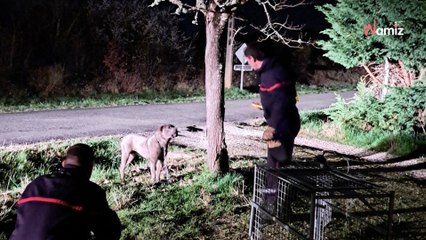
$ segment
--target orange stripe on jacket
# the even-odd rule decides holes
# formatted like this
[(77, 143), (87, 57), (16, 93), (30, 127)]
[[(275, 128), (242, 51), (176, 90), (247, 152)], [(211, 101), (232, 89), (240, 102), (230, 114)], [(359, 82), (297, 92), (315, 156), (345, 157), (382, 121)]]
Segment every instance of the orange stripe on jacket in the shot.
[(18, 205), (30, 202), (39, 202), (56, 204), (64, 206), (72, 209), (76, 211), (83, 211), (83, 207), (81, 206), (76, 206), (68, 203), (62, 200), (54, 198), (38, 197), (26, 197), (28, 198), (23, 198), (18, 201), (17, 203)]
[(260, 87), (260, 91), (267, 92), (273, 91), (274, 90), (280, 87), (286, 83), (277, 83), (271, 86), (272, 87), (267, 88), (260, 86), (258, 87)]

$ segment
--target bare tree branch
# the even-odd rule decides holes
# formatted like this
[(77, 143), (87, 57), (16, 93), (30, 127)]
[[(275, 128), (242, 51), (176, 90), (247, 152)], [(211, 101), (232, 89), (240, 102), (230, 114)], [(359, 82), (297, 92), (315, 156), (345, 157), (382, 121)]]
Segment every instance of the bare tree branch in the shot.
[[(264, 27), (260, 28), (253, 25), (251, 26), (259, 31), (265, 36), (262, 40), (270, 39), (279, 42), (281, 42), (291, 47), (302, 47), (302, 44), (313, 44), (310, 42), (304, 41), (302, 40), (303, 34), (300, 32), (304, 26), (300, 25), (294, 25), (288, 22), (288, 15), (284, 22), (276, 22), (271, 19), (270, 10), (268, 7), (270, 7), (275, 10), (276, 9), (282, 9), (286, 6), (289, 6), (284, 4), (286, 1), (277, 2), (273, 0), (269, 0), (264, 2), (259, 3), (263, 8), (264, 12), (267, 22)], [(286, 37), (288, 29), (290, 31), (300, 31), (298, 39), (294, 39), (290, 37)], [(305, 4), (303, 0), (297, 4)]]
[(201, 11), (204, 15), (207, 8), (204, 2), (204, 0), (196, 0), (196, 9), (200, 9), (198, 10)]
[(203, 0), (197, 0), (195, 5), (196, 6), (185, 3), (184, 3), (180, 0), (154, 0), (154, 2), (153, 3), (149, 5), (149, 7), (153, 7), (158, 5), (162, 2), (168, 1), (169, 2), (177, 7), (175, 11), (175, 14), (179, 15), (182, 13), (187, 14), (185, 13), (194, 12), (202, 12), (204, 15), (207, 10), (206, 9), (206, 5), (205, 5)]
[(267, 1), (260, 3), (262, 4), (266, 4), (271, 7), (274, 11), (279, 11), (288, 8), (292, 8), (297, 7), (299, 6), (309, 4), (304, 1), (306, 0), (302, 0), (296, 3), (292, 4), (285, 4), (289, 1), (285, 0), (277, 0), (279, 1), (273, 0), (267, 0)]
[[(282, 22), (275, 21), (271, 16), (272, 11), (276, 12), (288, 8), (292, 8), (308, 4), (305, 0), (300, 0), (290, 4), (290, 1), (286, 0), (256, 0), (260, 7), (262, 7), (267, 22), (262, 28), (253, 24), (249, 24), (249, 25), (263, 34), (264, 36), (261, 40), (270, 39), (285, 44), (290, 47), (302, 47), (302, 44), (307, 44), (316, 45), (312, 42), (303, 40), (303, 35), (301, 32), (303, 25), (295, 25), (289, 22), (289, 16)], [(184, 3), (184, 0), (156, 0), (149, 6), (155, 6), (166, 1), (176, 6), (175, 14), (195, 12), (194, 18), (192, 22), (195, 26), (198, 22), (198, 12), (201, 12), (205, 17), (208, 12), (221, 13), (219, 21), (220, 26), (224, 26), (230, 15), (245, 4), (246, 0), (196, 0), (194, 5)], [(298, 37), (297, 38), (289, 37), (289, 31), (294, 32), (299, 32)], [(237, 31), (240, 32), (241, 28)]]
[(233, 37), (232, 42), (233, 40), (233, 44), (237, 43), (235, 41), (235, 36), (239, 33), (245, 28), (243, 27), (239, 27), (236, 29), (234, 29)]

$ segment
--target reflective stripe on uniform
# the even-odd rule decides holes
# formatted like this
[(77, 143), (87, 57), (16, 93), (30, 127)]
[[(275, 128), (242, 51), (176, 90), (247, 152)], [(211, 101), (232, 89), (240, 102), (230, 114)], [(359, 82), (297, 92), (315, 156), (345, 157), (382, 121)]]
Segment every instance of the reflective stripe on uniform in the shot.
[(17, 204), (19, 205), (24, 204), (30, 202), (39, 202), (55, 204), (64, 206), (72, 209), (76, 211), (83, 211), (83, 207), (81, 206), (76, 206), (66, 202), (60, 199), (55, 198), (39, 197), (26, 197), (28, 198), (23, 198), (18, 201)]
[(284, 84), (282, 83), (277, 83), (271, 86), (272, 87), (267, 88), (260, 86), (258, 87), (260, 87), (260, 91), (267, 92), (273, 91), (274, 90), (278, 88)]

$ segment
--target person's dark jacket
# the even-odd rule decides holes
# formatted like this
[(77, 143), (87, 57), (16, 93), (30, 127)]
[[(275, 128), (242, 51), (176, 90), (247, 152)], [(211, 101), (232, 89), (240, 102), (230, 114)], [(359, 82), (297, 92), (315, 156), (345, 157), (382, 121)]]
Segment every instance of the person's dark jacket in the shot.
[(290, 78), (288, 73), (281, 64), (280, 64), (274, 59), (266, 58), (263, 62), (261, 68), (256, 71), (258, 77), (260, 90), (260, 97), (266, 121), (269, 126), (275, 129), (277, 137), (275, 138), (280, 139), (284, 135), (296, 136), (300, 128), (300, 119), (297, 107), (296, 106), (296, 95), (295, 82)]
[(80, 168), (72, 168), (66, 167), (56, 174), (40, 176), (30, 183), (26, 188), (17, 204), (17, 220), (15, 229), (10, 238), (12, 240), (20, 240), (24, 239), (39, 240), (51, 240), (55, 239), (66, 240), (76, 240), (91, 239), (91, 232), (98, 239), (119, 239), (121, 234), (121, 223), (116, 213), (109, 208), (104, 190), (96, 184), (88, 180)]

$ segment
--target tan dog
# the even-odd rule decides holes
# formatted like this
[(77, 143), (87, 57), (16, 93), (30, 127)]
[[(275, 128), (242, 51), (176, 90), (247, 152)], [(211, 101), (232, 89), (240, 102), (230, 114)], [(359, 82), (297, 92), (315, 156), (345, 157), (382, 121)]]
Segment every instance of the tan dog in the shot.
[(176, 127), (170, 124), (160, 126), (156, 131), (155, 134), (150, 137), (146, 137), (134, 134), (131, 134), (124, 136), (121, 142), (121, 155), (120, 174), (121, 180), (124, 180), (125, 170), (134, 158), (136, 153), (148, 160), (152, 184), (153, 183), (159, 182), (162, 170), (165, 170), (166, 178), (168, 178), (168, 169), (165, 163), (165, 159), (167, 155), (169, 141), (178, 136), (178, 131)]

